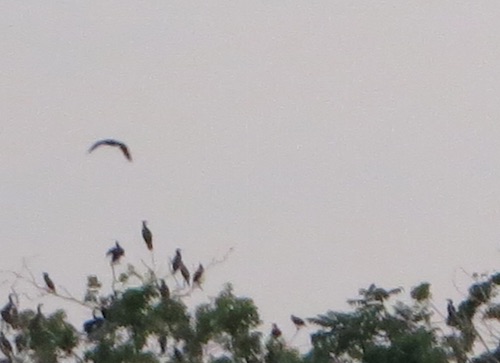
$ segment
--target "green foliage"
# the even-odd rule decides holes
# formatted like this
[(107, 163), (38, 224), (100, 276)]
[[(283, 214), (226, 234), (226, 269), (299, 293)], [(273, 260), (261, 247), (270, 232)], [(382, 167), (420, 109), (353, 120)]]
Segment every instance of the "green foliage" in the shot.
[[(252, 299), (235, 295), (233, 287), (228, 283), (210, 303), (204, 303), (190, 309), (176, 289), (170, 296), (160, 294), (160, 281), (150, 274), (139, 287), (125, 287), (106, 296), (101, 293), (102, 285), (95, 276), (89, 277), (84, 302), (93, 308), (97, 315), (85, 323), (86, 333), (80, 332), (68, 322), (64, 309), (45, 315), (41, 306), (35, 311), (28, 309), (18, 312), (7, 304), (3, 309), (12, 313), (8, 330), (2, 329), (15, 348), (11, 354), (5, 346), (1, 349), (12, 362), (58, 363), (64, 361), (74, 361), (100, 363), (172, 363), (176, 362), (197, 363), (356, 363), (440, 363), (451, 362), (498, 363), (500, 355), (500, 344), (475, 357), (472, 351), (479, 344), (487, 346), (477, 327), (486, 319), (500, 321), (500, 303), (495, 300), (500, 279), (498, 273), (488, 277), (483, 276), (468, 289), (468, 294), (457, 306), (453, 325), (445, 331), (444, 326), (431, 322), (435, 309), (431, 301), (430, 284), (425, 282), (410, 290), (409, 304), (395, 299), (403, 293), (402, 288), (385, 289), (372, 284), (368, 288), (359, 290), (359, 296), (348, 301), (351, 307), (349, 311), (329, 311), (306, 320), (317, 328), (310, 333), (312, 349), (302, 355), (285, 337), (272, 335), (265, 342), (259, 329), (261, 322), (257, 308)], [(125, 282), (138, 273), (130, 266)], [(218, 353), (213, 357), (207, 353), (207, 347), (215, 347)]]

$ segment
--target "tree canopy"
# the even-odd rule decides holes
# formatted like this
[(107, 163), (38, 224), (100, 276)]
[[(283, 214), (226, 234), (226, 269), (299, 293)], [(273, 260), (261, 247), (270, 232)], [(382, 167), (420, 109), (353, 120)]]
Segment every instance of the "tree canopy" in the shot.
[[(20, 304), (18, 293), (10, 293), (1, 312), (0, 349), (4, 356), (3, 362), (30, 362), (51, 363), (72, 361), (77, 362), (116, 363), (124, 362), (261, 363), (327, 363), (336, 362), (395, 363), (399, 362), (418, 363), (470, 362), (487, 363), (500, 361), (500, 341), (495, 333), (495, 324), (500, 318), (500, 304), (495, 301), (500, 283), (500, 274), (478, 277), (468, 290), (468, 295), (456, 305), (450, 300), (446, 314), (440, 313), (432, 303), (431, 286), (427, 281), (411, 289), (407, 295), (402, 288), (385, 289), (374, 284), (359, 290), (358, 296), (347, 301), (352, 308), (347, 311), (329, 311), (304, 319), (292, 316), (297, 332), (307, 324), (312, 347), (306, 352), (300, 352), (289, 337), (284, 337), (278, 326), (263, 332), (263, 325), (257, 307), (251, 298), (238, 296), (231, 284), (227, 284), (213, 300), (189, 307), (185, 302), (185, 297), (201, 288), (203, 271), (196, 277), (197, 283), (192, 286), (189, 280), (169, 287), (165, 280), (173, 274), (159, 278), (151, 268), (142, 274), (132, 265), (117, 277), (114, 269), (122, 254), (121, 246), (117, 245), (107, 253), (111, 258), (110, 266), (113, 272), (113, 285), (106, 290), (97, 276), (89, 275), (83, 301), (78, 301), (55, 289), (53, 283), (45, 279), (46, 287), (32, 283), (43, 292), (60, 298), (61, 308), (52, 312), (44, 312), (43, 304), (28, 308)], [(93, 317), (76, 326), (69, 322), (65, 310), (70, 303), (79, 303), (88, 307)], [(139, 277), (140, 284), (130, 284), (131, 277)]]

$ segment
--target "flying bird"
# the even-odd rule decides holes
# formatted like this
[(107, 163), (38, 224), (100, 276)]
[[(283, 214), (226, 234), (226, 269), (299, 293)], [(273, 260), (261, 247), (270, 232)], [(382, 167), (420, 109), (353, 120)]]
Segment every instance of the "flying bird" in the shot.
[(182, 275), (187, 285), (190, 285), (190, 273), (189, 271), (183, 262), (181, 262), (180, 269)]
[(50, 292), (55, 293), (56, 291), (55, 286), (53, 282), (50, 278), (48, 274), (49, 273), (44, 272), (43, 275), (44, 280), (49, 291)]
[(106, 139), (98, 141), (92, 145), (88, 152), (90, 153), (97, 148), (103, 145), (118, 147), (119, 147), (122, 152), (127, 159), (128, 161), (132, 161), (132, 158), (128, 148), (125, 144), (119, 141), (112, 139)]
[(174, 259), (172, 263), (172, 268), (174, 275), (178, 269), (181, 267), (182, 262), (182, 258), (181, 251), (178, 247), (178, 249), (176, 249), (176, 253)]
[(202, 278), (203, 277), (204, 269), (203, 265), (200, 263), (198, 268), (195, 272), (193, 276), (193, 286), (196, 285), (200, 287)]
[(142, 231), (142, 235), (145, 242), (147, 246), (148, 250), (150, 250), (150, 252), (153, 248), (152, 237), (152, 233), (146, 225), (147, 221), (142, 221), (142, 226), (143, 224)]
[(291, 319), (293, 323), (297, 329), (297, 330), (304, 326), (305, 326), (305, 321), (297, 316), (291, 315)]
[(120, 246), (118, 241), (115, 242), (115, 247), (112, 248), (107, 251), (106, 256), (111, 255), (111, 263), (115, 263), (119, 262), (120, 259), (125, 253), (124, 249)]
[(278, 328), (277, 324), (273, 323), (272, 325), (271, 336), (276, 339), (280, 337), (282, 334), (281, 330)]

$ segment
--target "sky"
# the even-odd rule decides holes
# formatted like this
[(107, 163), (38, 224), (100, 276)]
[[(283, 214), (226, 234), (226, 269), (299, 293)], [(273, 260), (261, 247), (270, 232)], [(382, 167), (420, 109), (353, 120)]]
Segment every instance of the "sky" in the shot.
[[(105, 253), (118, 239), (127, 252), (119, 270), (131, 263), (140, 268), (151, 260), (141, 236), (141, 220), (147, 220), (154, 237), (157, 272), (164, 275), (176, 248), (181, 248), (189, 269), (220, 258), (233, 249), (227, 260), (208, 270), (204, 290), (193, 293), (193, 302), (207, 301), (230, 281), (237, 295), (253, 297), (260, 310), (264, 331), (275, 321), (289, 337), (295, 332), (288, 315), (310, 317), (331, 310), (347, 309), (346, 300), (371, 283), (389, 288), (403, 286), (406, 292), (422, 281), (431, 281), (435, 305), (445, 311), (446, 298), (462, 299), (471, 281), (470, 274), (496, 271), (500, 251), (500, 102), (500, 43), (499, 2), (490, 1), (311, 1), (191, 2), (187, 1), (15, 1), (0, 1), (1, 50), (0, 85), (0, 166), (1, 273), (0, 293), (6, 301), (10, 288), (22, 289), (7, 271), (20, 271), (24, 260), (41, 284), (44, 271), (75, 297), (83, 296), (87, 274), (97, 274), (108, 286), (112, 275)], [(127, 142), (134, 160), (129, 164), (117, 150), (101, 148), (88, 155), (92, 143), (105, 137)], [(35, 291), (21, 297), (21, 308), (32, 308), (42, 300), (50, 309), (71, 304)]]

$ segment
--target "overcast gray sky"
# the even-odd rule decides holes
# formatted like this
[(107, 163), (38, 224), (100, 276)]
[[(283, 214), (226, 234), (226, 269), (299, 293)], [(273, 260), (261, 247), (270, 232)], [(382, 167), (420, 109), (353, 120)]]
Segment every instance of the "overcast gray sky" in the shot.
[[(214, 2), (158, 1), (2, 1), (0, 5), (1, 46), (0, 69), (0, 136), (1, 264), (2, 269), (18, 270), (25, 256), (36, 275), (47, 270), (56, 282), (80, 297), (87, 273), (95, 273), (109, 283), (110, 269), (104, 254), (117, 238), (126, 250), (124, 264), (150, 260), (140, 235), (141, 220), (147, 219), (153, 232), (158, 268), (165, 273), (168, 259), (180, 247), (190, 268), (222, 255), (232, 246), (235, 250), (227, 262), (209, 271), (204, 292), (197, 292), (200, 301), (216, 294), (225, 281), (233, 282), (237, 293), (254, 297), (267, 327), (275, 320), (290, 334), (294, 333), (288, 315), (312, 316), (330, 309), (345, 309), (345, 300), (373, 282), (388, 287), (404, 286), (407, 290), (421, 281), (433, 282), (435, 302), (444, 308), (446, 297), (460, 298), (454, 282), (465, 291), (470, 281), (465, 273), (491, 271), (498, 266), (500, 242), (500, 100), (500, 3), (493, 1), (220, 1)], [(108, 136), (127, 142), (135, 162), (129, 163), (114, 149), (100, 149), (89, 155), (85, 152), (94, 141)], [(9, 283), (2, 283), (6, 300)], [(36, 304), (25, 299), (23, 308)]]

